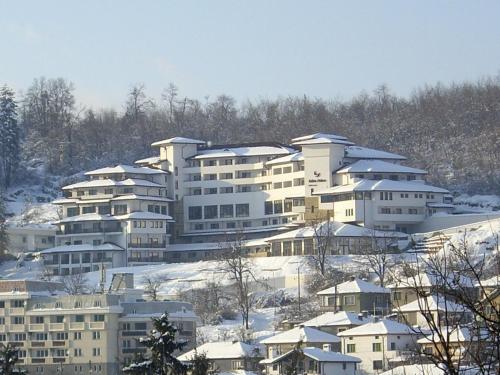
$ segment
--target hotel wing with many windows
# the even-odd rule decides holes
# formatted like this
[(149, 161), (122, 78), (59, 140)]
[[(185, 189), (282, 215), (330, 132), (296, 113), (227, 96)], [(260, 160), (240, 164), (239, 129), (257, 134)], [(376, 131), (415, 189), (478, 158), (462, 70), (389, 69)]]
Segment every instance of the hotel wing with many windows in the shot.
[(324, 219), (349, 226), (348, 232), (358, 231), (366, 236), (366, 229), (403, 234), (413, 232), (429, 217), (437, 213), (450, 213), (453, 209), (452, 198), (447, 190), (425, 184), (426, 171), (403, 165), (405, 157), (388, 152), (357, 146), (344, 137), (330, 134), (318, 133), (293, 139), (290, 145), (267, 143), (209, 146), (205, 141), (177, 137), (153, 143), (153, 148), (159, 151), (158, 155), (137, 161), (135, 166), (120, 165), (86, 172), (87, 180), (63, 187), (64, 197), (53, 202), (62, 206), (64, 216), (57, 224), (56, 247), (41, 252), (47, 267), (57, 274), (94, 271), (101, 268), (161, 262), (193, 261), (211, 257), (221, 248), (219, 244), (237, 236), (243, 236), (250, 252), (262, 255), (284, 255), (271, 250), (271, 238)]

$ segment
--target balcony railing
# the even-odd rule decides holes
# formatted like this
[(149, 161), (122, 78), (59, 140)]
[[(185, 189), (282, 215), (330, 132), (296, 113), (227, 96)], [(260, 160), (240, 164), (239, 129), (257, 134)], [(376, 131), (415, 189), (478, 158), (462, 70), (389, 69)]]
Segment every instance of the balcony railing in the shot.
[(31, 341), (30, 346), (34, 348), (41, 347), (45, 347), (45, 341)]
[(46, 358), (40, 358), (32, 357), (31, 359), (31, 363), (36, 364), (41, 364), (46, 362)]
[(56, 341), (52, 341), (52, 346), (55, 347), (65, 347), (67, 346), (67, 342), (62, 340), (58, 340)]
[(63, 323), (50, 323), (49, 326), (49, 331), (64, 331), (65, 329), (65, 324)]
[(92, 233), (111, 233), (122, 232), (122, 230), (120, 226), (113, 226), (115, 227), (97, 228), (90, 228), (72, 229), (68, 228), (62, 231), (57, 231), (56, 234), (59, 235), (83, 234)]
[(128, 243), (128, 247), (131, 248), (143, 248), (147, 249), (166, 248), (166, 242), (163, 242), (159, 243)]
[(104, 329), (105, 327), (105, 322), (89, 322), (88, 325), (88, 329)]
[(25, 325), (23, 324), (11, 324), (9, 327), (9, 331), (12, 332), (25, 332)]
[(69, 325), (69, 330), (84, 330), (84, 322), (70, 322)]
[(29, 331), (32, 332), (44, 332), (45, 330), (45, 324), (41, 323), (36, 323), (38, 324), (29, 324)]

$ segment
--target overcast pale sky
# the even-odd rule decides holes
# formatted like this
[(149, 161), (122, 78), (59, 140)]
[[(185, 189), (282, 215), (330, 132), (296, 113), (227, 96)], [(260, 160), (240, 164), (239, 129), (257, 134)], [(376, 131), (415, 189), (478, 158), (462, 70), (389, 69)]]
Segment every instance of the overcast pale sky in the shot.
[(192, 1), (112, 1), (100, 0), (70, 1), (42, 0), (25, 1), (0, 0), (0, 83), (7, 83), (17, 90), (26, 89), (35, 77), (63, 77), (75, 83), (78, 102), (96, 107), (121, 106), (131, 85), (135, 83), (144, 83), (150, 96), (158, 98), (170, 81), (180, 87), (180, 94), (201, 99), (226, 93), (240, 100), (304, 94), (314, 97), (347, 99), (363, 90), (370, 91), (385, 82), (396, 94), (407, 95), (416, 87), (429, 83), (473, 80), (500, 73), (500, 1), (316, 1), (312, 0)]

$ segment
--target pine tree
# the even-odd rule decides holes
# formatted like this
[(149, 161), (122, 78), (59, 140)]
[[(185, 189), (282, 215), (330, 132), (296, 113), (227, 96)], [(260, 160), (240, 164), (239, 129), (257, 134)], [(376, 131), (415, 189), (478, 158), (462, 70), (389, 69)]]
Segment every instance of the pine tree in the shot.
[(5, 207), (3, 195), (2, 195), (0, 191), (0, 261), (1, 263), (7, 253), (9, 241), (8, 240), (8, 235), (6, 229)]
[(15, 367), (15, 366), (19, 358), (18, 353), (18, 349), (8, 344), (9, 345), (3, 346), (0, 350), (0, 375), (23, 374), (27, 373), (23, 370)]
[(153, 318), (153, 329), (147, 337), (140, 340), (143, 345), (150, 349), (151, 354), (149, 359), (144, 357), (139, 361), (135, 361), (122, 371), (127, 374), (167, 375), (179, 375), (186, 374), (186, 367), (178, 360), (173, 355), (174, 352), (180, 350), (185, 346), (186, 342), (176, 341), (175, 336), (177, 331), (176, 327), (169, 322), (167, 313), (164, 313), (160, 318)]
[(17, 119), (17, 106), (15, 102), (13, 90), (5, 86), (0, 89), (0, 161), (1, 159), (0, 172), (3, 186), (7, 188), (10, 184), (17, 168), (19, 161), (20, 153), (19, 140), (20, 134)]
[(211, 364), (210, 360), (206, 357), (205, 353), (200, 353), (202, 354), (195, 353), (192, 363), (190, 367), (190, 371), (191, 375), (208, 375), (210, 370), (210, 364)]

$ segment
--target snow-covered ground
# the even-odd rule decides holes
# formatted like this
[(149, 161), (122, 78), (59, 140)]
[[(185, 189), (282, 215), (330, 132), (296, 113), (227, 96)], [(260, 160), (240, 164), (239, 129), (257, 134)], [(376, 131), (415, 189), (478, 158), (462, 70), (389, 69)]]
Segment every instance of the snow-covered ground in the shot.
[(463, 194), (459, 196), (454, 198), (454, 203), (456, 206), (458, 212), (463, 211), (475, 212), (496, 211), (500, 211), (500, 196), (496, 195), (473, 195)]

